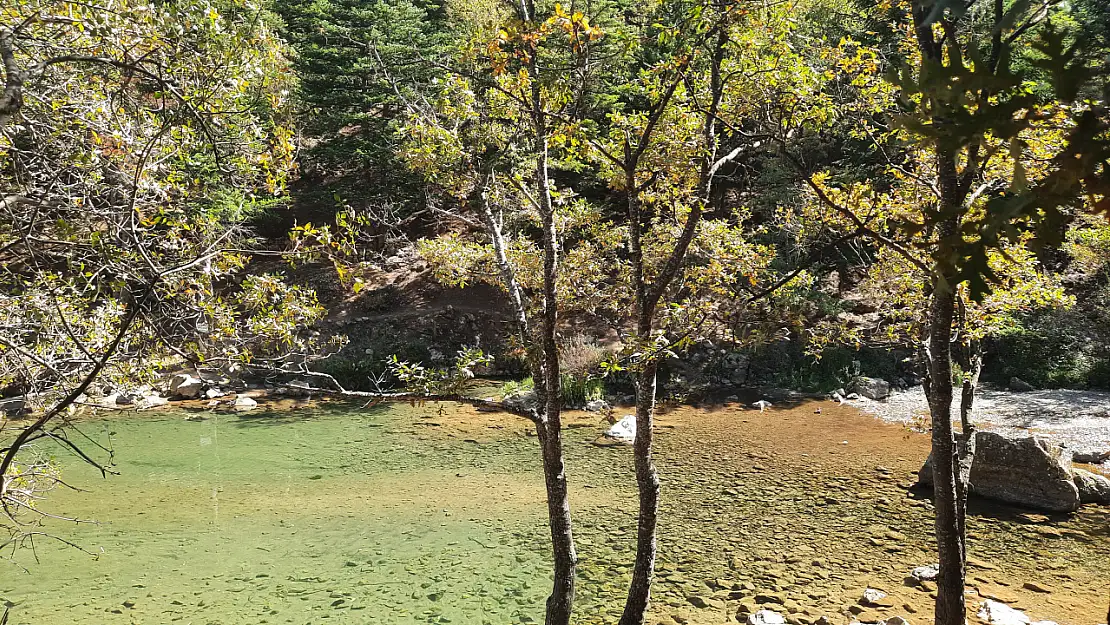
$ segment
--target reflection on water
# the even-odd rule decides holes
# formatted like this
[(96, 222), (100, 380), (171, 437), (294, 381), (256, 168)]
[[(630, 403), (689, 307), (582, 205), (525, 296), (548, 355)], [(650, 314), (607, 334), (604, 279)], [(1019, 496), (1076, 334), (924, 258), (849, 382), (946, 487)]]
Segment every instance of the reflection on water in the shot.
[[(98, 554), (96, 559), (60, 545), (37, 540), (38, 563), (27, 550), (16, 557), (29, 573), (7, 564), (0, 572), (0, 597), (13, 605), (13, 623), (68, 623), (539, 623), (549, 580), (542, 482), (535, 442), (523, 421), (452, 405), (443, 407), (329, 407), (276, 413), (261, 411), (188, 422), (181, 413), (153, 413), (84, 424), (87, 431), (112, 431), (121, 475), (101, 481), (90, 469), (64, 458), (68, 480), (91, 491), (51, 495), (50, 512), (100, 521), (97, 525), (48, 524), (49, 529)], [(806, 406), (767, 412), (681, 409), (661, 416), (659, 452), (664, 485), (660, 569), (653, 614), (715, 624), (758, 595), (773, 594), (802, 621), (845, 612), (866, 585), (881, 586), (912, 610), (928, 609), (928, 592), (901, 585), (908, 568), (931, 561), (929, 502), (905, 489), (908, 475), (922, 459), (924, 439), (830, 407), (820, 417)], [(978, 503), (971, 549), (983, 560), (970, 583), (1004, 595), (1061, 624), (1092, 622), (1106, 587), (1098, 567), (1110, 560), (1105, 513), (1089, 511), (1064, 523)], [(568, 459), (581, 557), (579, 622), (615, 622), (627, 587), (635, 532), (635, 494), (628, 449), (590, 446), (601, 425), (581, 417), (589, 427), (568, 430)], [(1033, 581), (1051, 593), (1032, 593), (1021, 586)]]

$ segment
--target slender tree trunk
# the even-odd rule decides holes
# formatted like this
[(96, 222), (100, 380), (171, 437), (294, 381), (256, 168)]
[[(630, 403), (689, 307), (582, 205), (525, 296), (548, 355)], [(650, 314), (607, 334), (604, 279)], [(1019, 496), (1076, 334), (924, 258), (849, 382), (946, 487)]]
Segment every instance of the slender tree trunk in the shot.
[[(711, 63), (711, 100), (703, 122), (702, 137), (707, 153), (703, 161), (699, 177), (700, 188), (705, 195), (692, 208), (684, 228), (655, 281), (649, 284), (645, 277), (642, 246), (643, 216), (635, 177), (640, 158), (650, 139), (650, 135), (642, 136), (638, 150), (634, 155), (626, 145), (625, 182), (628, 194), (628, 215), (630, 231), (630, 250), (637, 317), (637, 333), (640, 341), (650, 343), (653, 339), (655, 313), (659, 302), (677, 275), (695, 236), (705, 207), (710, 203), (717, 150), (716, 121), (723, 93), (723, 81), (721, 71), (727, 39), (727, 31), (721, 26), (715, 41)], [(619, 625), (643, 625), (650, 603), (650, 593), (657, 553), (657, 532), (660, 483), (653, 459), (653, 425), (657, 388), (657, 355), (651, 354), (637, 375), (636, 402), (636, 431), (633, 451), (639, 498), (637, 550), (632, 579)], [(656, 114), (661, 116), (673, 91), (672, 87), (658, 108)], [(644, 345), (645, 352), (651, 349), (651, 345)], [(657, 119), (648, 124), (652, 129)]]
[[(560, 363), (557, 340), (558, 309), (557, 284), (559, 247), (558, 236), (548, 170), (547, 124), (537, 66), (533, 54), (531, 103), (534, 132), (535, 178), (538, 208), (542, 225), (543, 271), (543, 303), (541, 328), (542, 386), (537, 380), (538, 399), (543, 402), (543, 412), (537, 425), (537, 433), (542, 447), (554, 565), (553, 589), (548, 599), (545, 621), (546, 625), (569, 625), (574, 600), (577, 559), (573, 537), (561, 434), (561, 392)], [(534, 15), (534, 7), (526, 11)]]
[(951, 423), (951, 409), (953, 394), (951, 347), (953, 312), (955, 300), (951, 284), (937, 279), (934, 283), (934, 292), (930, 308), (928, 336), (929, 393), (928, 397), (932, 426), (932, 445), (935, 516), (935, 528), (939, 559), (938, 592), (935, 614), (935, 625), (964, 625), (966, 617), (964, 591), (965, 565), (964, 542), (961, 533), (959, 493), (957, 472), (958, 454)]
[(650, 602), (650, 593), (657, 551), (656, 535), (660, 485), (652, 454), (653, 432), (653, 423), (656, 395), (657, 363), (654, 359), (645, 364), (637, 376), (636, 432), (634, 442), (634, 459), (639, 498), (637, 541), (637, 553), (631, 582), (624, 611), (618, 625), (642, 625)]

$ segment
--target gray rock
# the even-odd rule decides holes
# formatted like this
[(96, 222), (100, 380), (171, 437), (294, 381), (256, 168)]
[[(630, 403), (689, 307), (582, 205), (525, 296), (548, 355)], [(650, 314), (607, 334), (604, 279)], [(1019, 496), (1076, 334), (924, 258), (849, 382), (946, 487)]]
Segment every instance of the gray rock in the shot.
[(890, 396), (891, 389), (891, 385), (885, 380), (877, 378), (863, 377), (858, 377), (853, 380), (848, 389), (849, 393), (855, 393), (872, 400), (883, 400)]
[(1097, 465), (1110, 460), (1110, 451), (1074, 451), (1072, 457), (1074, 463)]
[(129, 406), (133, 405), (138, 401), (139, 397), (131, 393), (123, 392), (125, 393), (119, 393), (114, 396), (114, 403), (119, 406)]
[(203, 381), (198, 378), (187, 373), (181, 373), (173, 376), (170, 381), (168, 388), (169, 394), (172, 396), (185, 399), (191, 399), (199, 397), (203, 391), (204, 385)]
[(905, 618), (898, 616), (894, 616), (883, 621), (883, 625), (911, 625)]
[(1008, 385), (1008, 389), (1013, 392), (1027, 392), (1036, 390), (1034, 386), (1015, 376), (1010, 378)]
[(939, 565), (937, 564), (922, 566), (912, 569), (911, 576), (918, 581), (935, 581), (939, 573)]
[[(1010, 439), (994, 432), (978, 431), (976, 439), (976, 454), (970, 477), (970, 490), (980, 496), (1034, 508), (1057, 512), (1072, 512), (1078, 509), (1080, 502), (1079, 493), (1071, 472), (1071, 458), (1059, 445), (1052, 445), (1037, 437)], [(932, 484), (931, 456), (919, 473), (919, 482), (927, 486)]]
[(512, 409), (519, 410), (530, 410), (535, 407), (537, 399), (534, 390), (529, 392), (516, 394), (507, 396), (502, 400), (505, 405)]
[(241, 412), (248, 411), (255, 409), (258, 405), (256, 401), (250, 397), (245, 395), (237, 395), (237, 396), (234, 402), (234, 409)]
[(589, 401), (585, 404), (584, 409), (590, 412), (603, 412), (610, 409), (609, 403), (601, 399), (597, 399)]
[(0, 413), (8, 415), (18, 415), (26, 411), (26, 401), (24, 397), (11, 397), (13, 398), (0, 399)]
[(1084, 503), (1110, 504), (1110, 478), (1080, 469), (1073, 469), (1074, 482), (1078, 490), (1080, 501)]

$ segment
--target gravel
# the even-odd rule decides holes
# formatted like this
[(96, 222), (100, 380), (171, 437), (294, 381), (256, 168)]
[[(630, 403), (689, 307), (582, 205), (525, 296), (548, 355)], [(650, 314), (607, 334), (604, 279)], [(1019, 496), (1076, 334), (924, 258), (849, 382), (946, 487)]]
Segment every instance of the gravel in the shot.
[[(1110, 451), (1110, 392), (1071, 390), (1040, 390), (1018, 393), (1002, 390), (981, 389), (977, 394), (975, 421), (981, 428), (1013, 436), (1026, 436), (1035, 434), (1077, 451)], [(850, 404), (888, 421), (912, 425), (928, 423), (928, 405), (921, 386), (902, 391), (895, 391), (886, 401), (850, 400)], [(958, 421), (960, 400), (957, 388), (952, 411), (954, 420)]]

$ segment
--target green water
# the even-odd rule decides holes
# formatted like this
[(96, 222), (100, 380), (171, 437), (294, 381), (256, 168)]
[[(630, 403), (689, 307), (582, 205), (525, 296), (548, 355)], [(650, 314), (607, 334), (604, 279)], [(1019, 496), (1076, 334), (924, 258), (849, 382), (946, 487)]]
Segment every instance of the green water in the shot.
[[(35, 541), (38, 563), (29, 549), (16, 554), (17, 566), (0, 564), (0, 595), (13, 605), (13, 623), (131, 622), (234, 623), (381, 622), (505, 623), (535, 618), (545, 596), (547, 567), (541, 555), (521, 546), (521, 535), (543, 522), (540, 508), (515, 510), (490, 493), (479, 501), (460, 501), (448, 490), (428, 491), (427, 485), (468, 483), (465, 471), (489, 479), (511, 455), (527, 466), (526, 445), (463, 445), (426, 440), (405, 426), (403, 409), (370, 411), (329, 409), (305, 411), (285, 416), (264, 412), (216, 416), (201, 422), (186, 421), (181, 414), (165, 413), (84, 424), (83, 430), (101, 441), (111, 437), (120, 474), (103, 481), (90, 469), (65, 458), (67, 481), (90, 490), (86, 493), (53, 492), (45, 508), (56, 514), (98, 521), (94, 526), (48, 522), (47, 529), (98, 555), (97, 559), (45, 539)], [(539, 476), (530, 465), (511, 478), (526, 487)]]
[[(186, 421), (186, 413), (164, 412), (86, 422), (81, 428), (96, 440), (112, 440), (119, 475), (103, 479), (88, 466), (62, 456), (67, 481), (88, 492), (55, 491), (43, 506), (54, 514), (98, 521), (91, 525), (49, 521), (44, 528), (98, 556), (42, 538), (0, 567), (0, 597), (11, 605), (12, 624), (117, 623), (251, 624), (256, 623), (420, 623), (511, 624), (540, 622), (550, 580), (545, 507), (537, 445), (520, 420), (454, 432), (451, 419), (474, 418), (472, 409), (451, 405), (416, 408), (403, 405), (363, 410), (358, 405), (215, 415), (203, 421)], [(902, 583), (910, 568), (933, 561), (931, 503), (905, 487), (926, 452), (926, 439), (829, 406), (819, 417), (807, 406), (789, 410), (757, 412), (681, 409), (675, 429), (661, 429), (656, 441), (662, 483), (659, 574), (653, 593), (652, 623), (680, 621), (697, 625), (725, 622), (756, 595), (775, 593), (798, 623), (810, 623), (824, 613), (845, 624), (864, 587), (880, 587), (919, 612), (929, 609), (929, 593)], [(1052, 618), (1064, 625), (1090, 625), (1108, 590), (1104, 563), (1110, 560), (1110, 513), (1092, 507), (1069, 519), (1044, 519), (979, 501), (970, 524), (972, 554), (983, 563), (972, 567), (970, 583), (1001, 587), (1038, 618)], [(591, 446), (604, 424), (566, 430), (568, 469), (580, 561), (576, 623), (615, 623), (626, 592), (634, 546), (636, 501), (629, 449)], [(1052, 588), (1048, 596), (1021, 590), (1026, 581)]]

